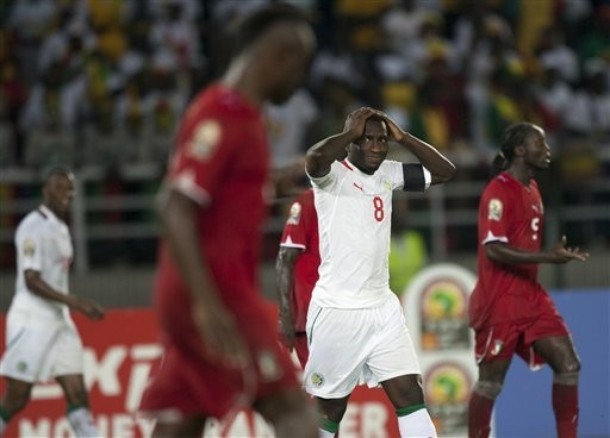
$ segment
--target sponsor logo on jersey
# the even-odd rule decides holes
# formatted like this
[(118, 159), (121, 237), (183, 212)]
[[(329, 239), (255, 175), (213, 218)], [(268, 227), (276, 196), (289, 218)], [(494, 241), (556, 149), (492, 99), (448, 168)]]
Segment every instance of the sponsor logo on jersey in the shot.
[(319, 373), (316, 372), (312, 374), (310, 379), (312, 384), (316, 387), (320, 387), (324, 384), (325, 380), (324, 376)]
[(294, 225), (299, 225), (302, 209), (302, 207), (300, 203), (296, 202), (294, 203), (293, 203), (290, 209), (289, 217), (287, 221), (287, 224)]
[(488, 210), (488, 219), (498, 221), (501, 219), (503, 212), (503, 206), (502, 202), (498, 199), (494, 198), (489, 201)]
[(194, 158), (198, 160), (206, 160), (212, 153), (219, 142), (221, 135), (221, 126), (216, 120), (202, 120), (195, 128), (191, 139), (187, 145), (187, 153)]
[(35, 254), (36, 246), (34, 240), (27, 237), (24, 241), (22, 250), (25, 257), (31, 257)]

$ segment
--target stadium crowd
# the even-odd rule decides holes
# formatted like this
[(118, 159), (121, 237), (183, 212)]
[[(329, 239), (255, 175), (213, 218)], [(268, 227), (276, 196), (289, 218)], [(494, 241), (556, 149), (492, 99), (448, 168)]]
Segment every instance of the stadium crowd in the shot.
[[(529, 121), (544, 127), (558, 159), (555, 174), (568, 183), (610, 173), (610, 3), (606, 0), (483, 0), (290, 0), (310, 12), (319, 40), (308, 85), (281, 107), (268, 106), (267, 113), (274, 165), (281, 166), (298, 158), (311, 143), (339, 130), (347, 113), (363, 104), (380, 108), (416, 135), (435, 145), (458, 165), (457, 181), (485, 175), (503, 130), (514, 121)], [(79, 169), (100, 168), (106, 178), (90, 190), (107, 194), (125, 193), (131, 182), (123, 177), (125, 166), (147, 164), (158, 170), (136, 190), (153, 192), (166, 161), (178, 118), (196, 91), (219, 76), (228, 58), (230, 43), (223, 32), (245, 13), (269, 0), (6, 0), (0, 8), (0, 169), (41, 169), (60, 162)], [(14, 199), (24, 192), (5, 185), (0, 188), (0, 199)], [(114, 221), (118, 213), (109, 213), (102, 221)]]

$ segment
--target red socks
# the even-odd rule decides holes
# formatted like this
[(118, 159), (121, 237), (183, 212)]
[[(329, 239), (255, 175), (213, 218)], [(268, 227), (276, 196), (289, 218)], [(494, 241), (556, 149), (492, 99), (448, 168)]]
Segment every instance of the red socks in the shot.
[(491, 417), (494, 404), (495, 401), (486, 397), (480, 395), (476, 392), (473, 392), (469, 402), (468, 425), (468, 434), (469, 438), (486, 438), (489, 436), (490, 432)]
[(554, 383), (552, 393), (552, 403), (555, 414), (557, 429), (557, 434), (558, 438), (576, 438), (577, 434), (578, 416), (579, 409), (578, 406), (578, 386), (574, 385), (563, 385)]

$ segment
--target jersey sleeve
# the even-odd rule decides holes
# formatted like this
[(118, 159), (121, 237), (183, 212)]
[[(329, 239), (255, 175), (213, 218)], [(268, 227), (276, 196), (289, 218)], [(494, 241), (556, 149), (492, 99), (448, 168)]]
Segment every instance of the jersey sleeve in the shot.
[(207, 205), (213, 197), (217, 188), (221, 184), (223, 174), (235, 151), (238, 147), (240, 137), (236, 132), (244, 132), (240, 129), (230, 129), (230, 124), (226, 117), (222, 118), (202, 117), (190, 126), (185, 127), (184, 132), (180, 133), (177, 147), (172, 158), (168, 175), (169, 185), (201, 205)]
[(423, 165), (415, 163), (408, 163), (408, 164), (390, 160), (387, 160), (382, 163), (382, 168), (384, 172), (390, 179), (392, 183), (392, 189), (402, 189), (409, 192), (424, 192), (430, 185), (431, 181), (431, 177), (430, 173)]
[(344, 173), (349, 170), (348, 163), (336, 161), (332, 163), (330, 170), (328, 174), (321, 177), (313, 177), (307, 174), (313, 186), (320, 189), (331, 193), (338, 190), (338, 182)]
[(318, 224), (313, 224), (313, 221), (318, 219), (315, 214), (315, 208), (313, 200), (313, 194), (310, 190), (300, 196), (292, 205), (283, 232), (280, 244), (281, 247), (289, 247), (303, 249), (307, 249), (309, 240), (312, 234), (311, 226)]
[(39, 226), (27, 226), (17, 235), (15, 245), (22, 261), (21, 267), (23, 271), (30, 270), (41, 272), (43, 265), (42, 261), (44, 252), (43, 244), (44, 246), (43, 229)]
[(497, 185), (490, 185), (481, 199), (479, 217), (480, 235), (482, 239), (481, 244), (484, 245), (491, 242), (500, 242), (509, 243), (510, 214), (508, 194)]

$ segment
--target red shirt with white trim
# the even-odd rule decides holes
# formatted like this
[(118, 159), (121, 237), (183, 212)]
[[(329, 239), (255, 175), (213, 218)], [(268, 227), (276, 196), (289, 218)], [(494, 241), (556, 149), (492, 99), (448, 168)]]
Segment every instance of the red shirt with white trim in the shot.
[(293, 277), (293, 284), (291, 300), (294, 328), (298, 332), (305, 332), (307, 312), (311, 298), (312, 291), (318, 279), (318, 269), (320, 262), (318, 230), (318, 220), (315, 208), (313, 190), (309, 189), (299, 196), (296, 201), (292, 204), (289, 215), (283, 231), (280, 246), (300, 249), (302, 251), (295, 262)]
[(484, 245), (495, 241), (504, 242), (515, 248), (535, 252), (540, 250), (543, 227), (543, 205), (536, 181), (532, 179), (527, 187), (507, 172), (503, 172), (490, 181), (484, 191), (480, 201), (478, 217), (478, 280), (470, 300), (470, 311), (471, 325), (476, 329), (504, 322), (532, 319), (536, 317), (538, 310), (533, 303), (539, 300), (538, 294), (546, 292), (538, 282), (538, 264), (527, 264), (511, 265), (494, 262), (487, 257)]
[[(178, 130), (176, 145), (170, 164), (167, 177), (168, 182), (176, 189), (200, 204), (197, 216), (197, 226), (200, 243), (213, 278), (225, 302), (240, 305), (243, 294), (258, 293), (258, 268), (260, 260), (261, 230), (267, 212), (262, 192), (268, 176), (268, 147), (263, 117), (259, 109), (235, 91), (220, 85), (214, 85), (197, 96), (190, 105)], [(175, 300), (178, 295), (188, 295), (184, 283), (168, 253), (166, 245), (162, 242), (157, 277), (157, 289), (160, 294), (170, 294)]]

